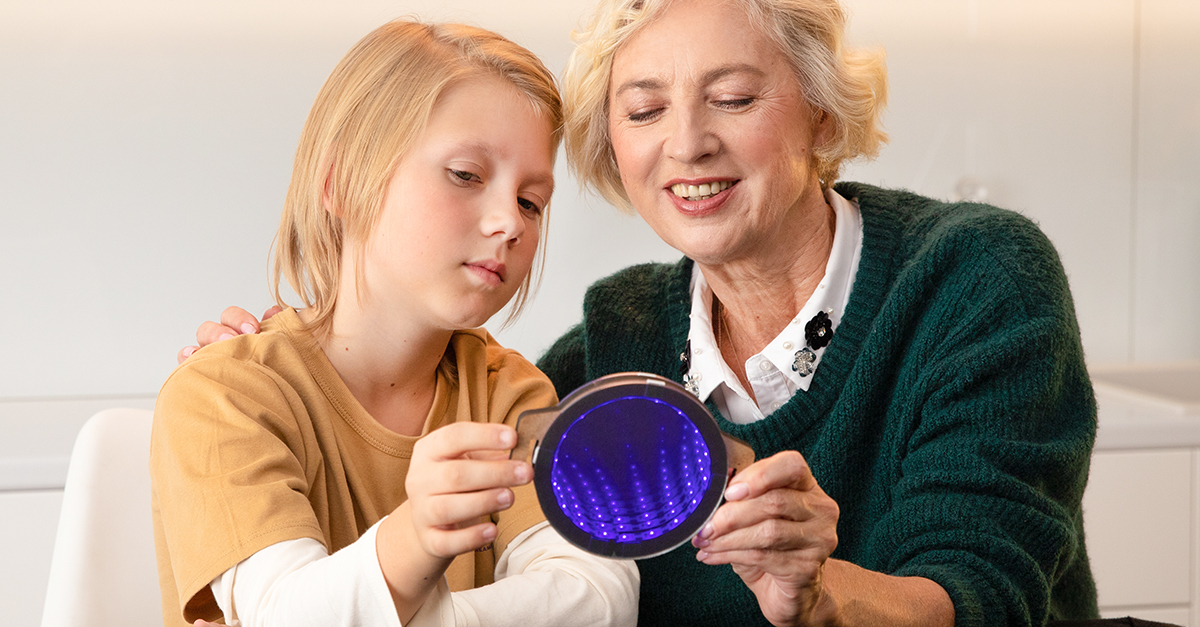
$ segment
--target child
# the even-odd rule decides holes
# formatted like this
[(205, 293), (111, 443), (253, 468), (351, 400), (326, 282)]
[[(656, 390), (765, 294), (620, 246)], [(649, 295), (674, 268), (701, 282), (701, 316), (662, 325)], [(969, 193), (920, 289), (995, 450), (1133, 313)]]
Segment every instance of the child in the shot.
[(256, 335), (243, 336), (196, 353), (168, 379), (158, 398), (151, 452), (154, 517), (165, 625), (220, 618), (241, 625), (630, 624), (636, 621), (638, 573), (633, 563), (605, 560), (573, 549), (544, 523), (532, 489), (530, 465), (506, 459), (516, 439), (512, 426), (521, 411), (555, 403), (552, 384), (526, 360), (498, 344), (479, 326), (517, 295), (517, 309), (525, 298), (553, 185), (552, 166), (563, 117), (553, 77), (531, 53), (492, 33), (466, 26), (435, 26), (399, 21), (382, 26), (358, 43), (338, 65), (320, 92), (303, 130), (276, 243), (274, 283), (277, 302), (281, 274), (302, 298), (304, 310), (283, 310)]

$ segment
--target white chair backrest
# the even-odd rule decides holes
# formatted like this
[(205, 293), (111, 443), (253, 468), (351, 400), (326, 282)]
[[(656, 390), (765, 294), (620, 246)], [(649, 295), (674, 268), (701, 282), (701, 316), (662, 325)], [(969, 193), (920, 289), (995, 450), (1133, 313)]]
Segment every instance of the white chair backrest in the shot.
[(95, 624), (162, 625), (161, 601), (159, 592), (150, 505), (149, 449), (152, 411), (133, 409), (108, 409), (93, 416), (83, 427), (75, 443), (69, 466), (41, 627), (70, 627)]

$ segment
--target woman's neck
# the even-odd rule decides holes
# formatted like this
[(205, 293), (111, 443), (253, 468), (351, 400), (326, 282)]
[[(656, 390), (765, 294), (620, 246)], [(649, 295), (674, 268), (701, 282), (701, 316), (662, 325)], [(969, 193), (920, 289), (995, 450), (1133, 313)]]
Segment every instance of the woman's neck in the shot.
[(321, 348), (353, 396), (376, 421), (393, 432), (411, 436), (420, 435), (432, 406), (436, 388), (438, 366), (444, 355), (453, 331), (421, 327), (395, 309), (359, 304), (351, 288), (339, 300), (333, 316), (330, 332), (319, 340)]
[(719, 334), (719, 347), (725, 360), (738, 376), (747, 392), (753, 395), (742, 366), (749, 357), (761, 351), (787, 326), (813, 294), (824, 276), (831, 252), (836, 223), (836, 214), (820, 195), (819, 204), (813, 203), (788, 222), (787, 229), (752, 256), (719, 264), (700, 266), (718, 304), (714, 305), (714, 332)]

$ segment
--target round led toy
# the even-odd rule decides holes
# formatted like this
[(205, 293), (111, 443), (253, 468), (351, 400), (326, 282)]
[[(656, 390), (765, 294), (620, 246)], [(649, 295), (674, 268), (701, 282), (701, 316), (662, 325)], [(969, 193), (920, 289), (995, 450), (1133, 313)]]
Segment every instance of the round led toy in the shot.
[(529, 460), (534, 468), (534, 485), (547, 521), (569, 542), (591, 553), (613, 558), (644, 558), (664, 553), (690, 540), (714, 514), (732, 473), (754, 462), (750, 446), (721, 432), (707, 407), (677, 383), (656, 375), (644, 373), (621, 373), (603, 376), (574, 391), (555, 407), (523, 412), (517, 421), (518, 441), (511, 458)]

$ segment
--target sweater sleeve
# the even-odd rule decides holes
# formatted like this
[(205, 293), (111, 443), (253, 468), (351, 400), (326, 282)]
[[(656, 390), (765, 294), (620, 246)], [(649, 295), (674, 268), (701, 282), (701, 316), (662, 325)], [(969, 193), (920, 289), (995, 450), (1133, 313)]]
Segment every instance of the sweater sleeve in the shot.
[(537, 362), (537, 367), (550, 378), (560, 399), (565, 397), (573, 391), (588, 381), (586, 369), (585, 352), (586, 341), (584, 325), (581, 323), (574, 326), (552, 344)]
[[(872, 533), (873, 554), (887, 556), (886, 573), (929, 577), (947, 590), (956, 607), (956, 626), (1039, 625), (1052, 618), (1096, 616), (1094, 591), (1057, 589), (1061, 582), (1090, 582), (1083, 538), (1081, 503), (1095, 432), (1095, 407), (1066, 280), (1048, 242), (1031, 225), (1003, 246), (980, 245), (987, 253), (942, 268), (940, 284), (926, 294), (922, 320), (913, 327), (916, 339), (907, 359), (913, 362), (898, 382), (911, 402), (909, 434), (892, 434), (901, 450), (900, 477), (892, 489), (892, 506)], [(1032, 229), (1028, 242), (1018, 241)]]

